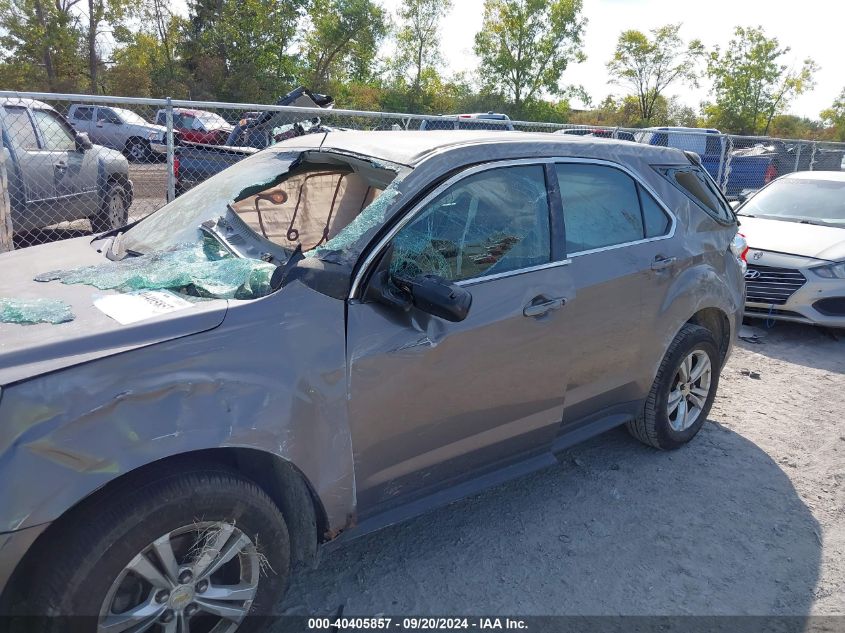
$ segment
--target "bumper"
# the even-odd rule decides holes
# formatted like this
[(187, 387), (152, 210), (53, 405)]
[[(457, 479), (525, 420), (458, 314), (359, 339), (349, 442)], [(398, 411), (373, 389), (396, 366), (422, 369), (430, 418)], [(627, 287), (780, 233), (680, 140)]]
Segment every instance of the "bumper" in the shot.
[(166, 155), (167, 151), (167, 144), (154, 141), (150, 141), (150, 150), (155, 154)]
[(0, 595), (5, 599), (0, 599), (0, 609), (6, 608), (6, 603), (4, 593), (10, 578), (21, 560), (40, 534), (50, 525), (46, 523), (20, 530), (0, 534)]
[(776, 304), (753, 301), (745, 301), (745, 316), (803, 323), (836, 328), (845, 328), (845, 279), (828, 279), (817, 276), (810, 268), (826, 262), (799, 257), (762, 251), (762, 256), (755, 259), (751, 264), (788, 268), (799, 271), (807, 281), (782, 303)]

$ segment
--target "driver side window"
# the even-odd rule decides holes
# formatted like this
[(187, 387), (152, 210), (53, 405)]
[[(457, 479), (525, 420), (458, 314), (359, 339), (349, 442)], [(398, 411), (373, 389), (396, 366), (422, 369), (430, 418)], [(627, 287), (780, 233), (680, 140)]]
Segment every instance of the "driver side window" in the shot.
[(549, 207), (543, 166), (539, 165), (521, 165), (490, 169), (470, 175), (453, 185), (425, 206), (417, 216), (396, 235), (393, 241), (394, 250), (390, 266), (391, 275), (407, 278), (425, 274), (434, 274), (452, 282), (522, 269), (550, 262), (550, 240)]

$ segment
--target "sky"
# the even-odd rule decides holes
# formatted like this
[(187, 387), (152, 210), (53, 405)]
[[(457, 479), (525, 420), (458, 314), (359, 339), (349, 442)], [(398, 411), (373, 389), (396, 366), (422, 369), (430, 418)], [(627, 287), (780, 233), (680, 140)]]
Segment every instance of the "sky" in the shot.
[[(699, 38), (709, 50), (714, 44), (724, 48), (730, 40), (735, 26), (762, 26), (769, 38), (773, 36), (792, 49), (785, 58), (786, 63), (798, 67), (803, 59), (810, 56), (821, 67), (816, 76), (816, 87), (808, 93), (794, 99), (789, 109), (790, 113), (816, 119), (822, 109), (829, 107), (845, 86), (845, 37), (842, 26), (845, 22), (845, 2), (840, 0), (707, 0), (583, 0), (584, 15), (588, 20), (584, 41), (587, 62), (570, 66), (563, 75), (562, 84), (582, 85), (596, 104), (609, 94), (625, 95), (624, 88), (607, 83), (608, 75), (605, 65), (612, 55), (619, 32), (634, 28), (644, 32), (668, 23), (682, 22), (681, 35), (685, 40)], [(450, 71), (471, 71), (477, 67), (477, 58), (472, 54), (473, 36), (481, 28), (483, 0), (453, 0), (453, 9), (443, 22), (441, 29), (441, 51)], [(699, 103), (707, 97), (709, 87), (705, 81), (698, 90), (679, 85), (670, 87), (669, 95), (675, 94), (684, 103), (698, 109)], [(394, 13), (401, 0), (381, 0), (381, 4)]]

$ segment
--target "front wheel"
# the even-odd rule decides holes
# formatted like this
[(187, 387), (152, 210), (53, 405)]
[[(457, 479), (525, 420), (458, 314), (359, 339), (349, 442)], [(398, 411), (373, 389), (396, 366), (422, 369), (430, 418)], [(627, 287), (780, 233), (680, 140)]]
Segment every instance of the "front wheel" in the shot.
[(62, 542), (55, 545), (34, 577), (35, 594), (33, 606), (39, 614), (57, 616), (43, 619), (47, 632), (72, 630), (89, 633), (119, 633), (125, 631), (230, 633), (249, 629), (256, 620), (245, 620), (246, 615), (267, 615), (288, 586), (290, 547), (287, 529), (281, 513), (269, 497), (253, 483), (232, 472), (212, 468), (161, 477), (122, 490), (76, 516), (72, 525), (62, 526)]
[(719, 379), (720, 357), (714, 337), (707, 328), (686, 323), (670, 345), (659, 368), (642, 413), (627, 425), (629, 432), (636, 438), (646, 444), (661, 449), (675, 449), (690, 441), (698, 432), (706, 419), (716, 394)]
[(95, 233), (100, 233), (125, 226), (128, 222), (128, 195), (124, 186), (116, 182), (113, 182), (108, 185), (105, 195), (102, 200), (100, 208), (97, 214), (89, 218), (92, 228)]

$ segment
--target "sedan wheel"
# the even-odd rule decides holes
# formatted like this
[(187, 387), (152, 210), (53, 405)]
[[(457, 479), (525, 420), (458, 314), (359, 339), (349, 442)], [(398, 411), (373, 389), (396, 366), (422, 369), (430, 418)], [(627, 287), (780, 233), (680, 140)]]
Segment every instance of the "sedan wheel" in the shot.
[(672, 429), (679, 432), (686, 430), (696, 422), (704, 409), (709, 395), (712, 373), (712, 365), (708, 356), (704, 351), (695, 350), (684, 358), (676, 374), (673, 387), (669, 394), (667, 409), (669, 423)]
[(97, 632), (104, 633), (155, 631), (190, 633), (191, 629), (218, 633), (232, 633), (250, 609), (259, 584), (260, 560), (255, 546), (248, 536), (233, 525), (222, 522), (203, 522), (182, 527), (158, 538), (132, 559), (112, 583), (101, 608)]

